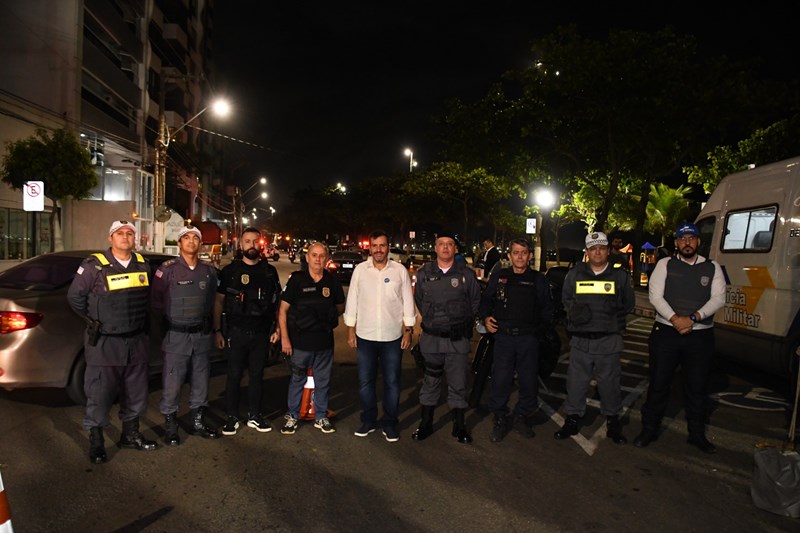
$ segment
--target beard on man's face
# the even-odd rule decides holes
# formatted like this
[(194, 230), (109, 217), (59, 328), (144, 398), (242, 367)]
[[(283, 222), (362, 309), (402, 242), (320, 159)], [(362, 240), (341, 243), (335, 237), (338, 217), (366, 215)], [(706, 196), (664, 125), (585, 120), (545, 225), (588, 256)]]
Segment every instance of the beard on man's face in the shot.
[(260, 251), (259, 249), (254, 247), (249, 249), (244, 252), (244, 256), (251, 260), (253, 260), (258, 259), (260, 255)]

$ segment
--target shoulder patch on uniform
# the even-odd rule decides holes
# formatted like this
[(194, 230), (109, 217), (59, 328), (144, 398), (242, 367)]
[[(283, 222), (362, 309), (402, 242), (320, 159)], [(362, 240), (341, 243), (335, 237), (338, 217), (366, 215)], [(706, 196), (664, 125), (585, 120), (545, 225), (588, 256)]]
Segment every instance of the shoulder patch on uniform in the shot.
[(173, 258), (175, 259), (171, 259), (164, 261), (161, 265), (162, 267), (169, 266), (174, 264), (177, 262), (177, 258)]
[(83, 266), (79, 266), (77, 271), (77, 275), (81, 275), (84, 271), (84, 270)]

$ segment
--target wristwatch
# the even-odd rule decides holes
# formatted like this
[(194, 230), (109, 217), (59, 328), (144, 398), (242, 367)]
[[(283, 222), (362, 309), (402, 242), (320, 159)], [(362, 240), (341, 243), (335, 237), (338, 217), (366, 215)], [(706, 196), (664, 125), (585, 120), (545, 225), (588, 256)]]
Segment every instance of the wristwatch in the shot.
[(693, 322), (697, 322), (697, 319), (694, 312), (690, 316), (690, 320)]

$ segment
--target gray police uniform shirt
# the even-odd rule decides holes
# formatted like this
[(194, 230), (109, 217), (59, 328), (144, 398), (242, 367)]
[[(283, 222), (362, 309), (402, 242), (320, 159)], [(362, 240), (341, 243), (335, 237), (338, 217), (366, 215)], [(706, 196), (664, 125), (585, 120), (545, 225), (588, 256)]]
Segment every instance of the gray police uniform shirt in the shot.
[[(164, 316), (172, 327), (167, 330), (161, 344), (163, 351), (170, 353), (182, 353), (186, 354), (211, 352), (212, 346), (212, 324), (211, 319), (218, 282), (216, 269), (209, 264), (199, 261), (193, 270), (182, 257), (178, 256), (165, 262), (157, 268), (153, 277), (152, 290), (152, 306), (155, 312)], [(179, 331), (191, 328), (191, 331)], [(193, 328), (203, 328), (197, 331)]]

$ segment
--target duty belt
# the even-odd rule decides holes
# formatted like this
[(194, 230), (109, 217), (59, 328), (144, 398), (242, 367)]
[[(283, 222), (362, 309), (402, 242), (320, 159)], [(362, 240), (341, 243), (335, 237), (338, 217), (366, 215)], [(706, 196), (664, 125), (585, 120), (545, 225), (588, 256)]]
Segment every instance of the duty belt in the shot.
[(527, 327), (507, 328), (499, 327), (496, 333), (498, 333), (510, 336), (529, 335), (534, 334), (535, 329), (531, 327)]
[(443, 338), (459, 339), (471, 336), (470, 333), (471, 323), (469, 326), (462, 324), (457, 324), (445, 329), (439, 329), (428, 327), (423, 322), (422, 327), (423, 332), (430, 335)]
[(574, 337), (584, 338), (594, 340), (602, 338), (607, 336), (612, 335), (617, 332), (569, 332)]
[(138, 335), (144, 332), (144, 329), (139, 329), (128, 332), (120, 333), (111, 333), (101, 332), (100, 335), (110, 337), (133, 337)]
[(202, 323), (195, 325), (178, 325), (170, 324), (169, 330), (178, 332), (189, 333), (195, 333), (204, 332), (205, 327)]

